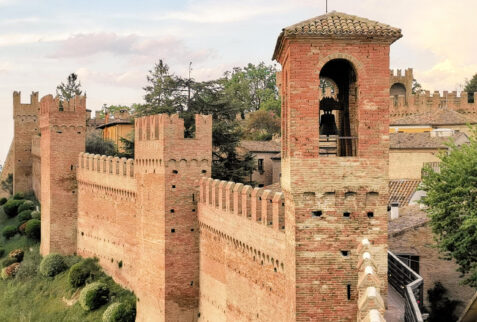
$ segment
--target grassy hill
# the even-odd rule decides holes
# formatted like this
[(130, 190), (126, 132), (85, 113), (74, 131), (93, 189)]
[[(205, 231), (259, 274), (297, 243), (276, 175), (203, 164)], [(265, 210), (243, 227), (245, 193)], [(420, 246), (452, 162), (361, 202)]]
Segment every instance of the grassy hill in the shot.
[[(108, 276), (98, 268), (98, 271), (88, 282), (97, 281), (105, 283), (110, 291), (109, 302), (94, 311), (85, 311), (77, 300), (83, 287), (75, 288), (71, 286), (68, 280), (69, 268), (54, 277), (45, 277), (39, 271), (39, 266), (42, 258), (39, 252), (39, 242), (28, 238), (26, 235), (18, 233), (9, 239), (0, 236), (0, 248), (5, 248), (5, 252), (0, 258), (0, 264), (8, 258), (8, 254), (14, 249), (22, 249), (25, 253), (16, 276), (5, 280), (0, 278), (0, 321), (49, 321), (82, 321), (102, 321), (102, 315), (111, 302), (135, 303), (136, 299), (134, 294), (120, 287)], [(0, 233), (6, 225), (19, 226), (19, 221), (18, 217), (8, 218), (0, 206)], [(79, 256), (65, 256), (64, 260), (68, 267), (82, 260)]]

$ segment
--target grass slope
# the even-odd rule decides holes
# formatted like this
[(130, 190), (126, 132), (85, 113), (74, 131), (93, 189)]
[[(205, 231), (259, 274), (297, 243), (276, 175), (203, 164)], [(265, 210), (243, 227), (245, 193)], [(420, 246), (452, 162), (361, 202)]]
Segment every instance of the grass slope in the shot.
[[(0, 237), (0, 247), (5, 248), (5, 254), (0, 260), (6, 258), (11, 250), (21, 248), (26, 252), (19, 273), (14, 279), (6, 280), (0, 279), (0, 322), (19, 321), (66, 321), (71, 322), (78, 321), (101, 321), (102, 314), (110, 303), (131, 300), (135, 301), (135, 296), (130, 292), (123, 289), (104, 273), (100, 274), (96, 280), (106, 283), (110, 289), (111, 298), (109, 303), (91, 312), (84, 311), (76, 300), (80, 291), (71, 287), (68, 282), (68, 270), (52, 278), (45, 278), (37, 272), (41, 259), (39, 252), (39, 243), (31, 240), (25, 236), (18, 234), (9, 240)], [(0, 231), (7, 225), (18, 225), (17, 218), (8, 218), (0, 206)], [(67, 261), (69, 267), (81, 259), (75, 256), (68, 256)]]

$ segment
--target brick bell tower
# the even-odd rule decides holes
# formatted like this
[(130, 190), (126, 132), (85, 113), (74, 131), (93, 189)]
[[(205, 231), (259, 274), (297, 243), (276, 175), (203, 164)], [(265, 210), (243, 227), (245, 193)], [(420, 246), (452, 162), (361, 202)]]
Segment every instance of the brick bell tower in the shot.
[[(273, 58), (283, 66), (277, 77), (282, 99), (282, 186), (286, 202), (285, 222), (287, 241), (287, 294), (290, 304), (287, 314), (288, 321), (356, 321), (358, 308), (357, 302), (358, 294), (357, 246), (363, 238), (368, 238), (373, 246), (378, 276), (382, 282), (381, 293), (386, 295), (387, 283), (387, 221), (389, 126), (388, 110), (389, 100), (389, 46), (402, 36), (400, 29), (366, 19), (337, 12), (332, 12), (284, 28), (278, 38)], [(327, 98), (324, 94), (331, 88), (332, 96)]]

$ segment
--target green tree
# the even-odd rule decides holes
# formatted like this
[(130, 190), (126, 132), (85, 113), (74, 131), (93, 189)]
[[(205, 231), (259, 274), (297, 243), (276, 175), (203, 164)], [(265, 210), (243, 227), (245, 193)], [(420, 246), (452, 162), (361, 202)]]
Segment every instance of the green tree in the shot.
[(58, 85), (56, 89), (56, 93), (59, 98), (64, 101), (68, 101), (72, 98), (77, 95), (81, 95), (82, 93), (80, 80), (79, 82), (78, 77), (74, 72), (67, 77), (67, 82), (65, 83), (61, 82), (60, 85)]
[(454, 259), (458, 266), (458, 271), (466, 275), (464, 283), (477, 289), (477, 154), (477, 128), (473, 128), (469, 144), (458, 147), (451, 143), (449, 153), (443, 153), (439, 156), (441, 160), (439, 172), (435, 172), (429, 167), (424, 168), (424, 174), (421, 188), (427, 192), (427, 196), (421, 201), (428, 207), (427, 212), (430, 219), (430, 223), (439, 248), (448, 260)]
[(3, 180), (1, 183), (2, 190), (7, 191), (11, 196), (13, 193), (13, 174), (11, 173), (9, 173), (7, 177), (7, 179)]
[(429, 317), (427, 321), (431, 322), (452, 321), (457, 321), (457, 318), (454, 312), (459, 302), (454, 300), (449, 299), (446, 295), (448, 291), (440, 282), (436, 282), (433, 288), (428, 290), (428, 294), (430, 305), (430, 313)]
[(85, 149), (87, 153), (94, 154), (98, 154), (102, 155), (113, 156), (117, 155), (117, 148), (113, 141), (108, 140), (104, 140), (101, 135), (96, 132), (91, 132), (86, 137), (86, 145)]
[(250, 111), (255, 111), (261, 109), (273, 111), (280, 116), (280, 108), (281, 104), (277, 86), (276, 85), (276, 69), (275, 65), (271, 65), (267, 66), (263, 61), (257, 65), (249, 63), (245, 68), (236, 67), (231, 71), (225, 73), (224, 78), (224, 88), (225, 94), (230, 105), (244, 113)]
[(423, 86), (415, 79), (413, 79), (412, 84), (412, 94), (420, 94), (425, 90), (421, 87)]
[(133, 130), (126, 138), (122, 137), (121, 136), (120, 140), (122, 144), (123, 152), (119, 152), (117, 156), (122, 157), (134, 159), (134, 151), (135, 147), (134, 143), (135, 133)]
[(468, 93), (469, 101), (469, 102), (473, 103), (475, 98), (474, 96), (474, 92), (477, 92), (477, 73), (469, 80), (467, 80), (465, 85), (464, 90), (465, 91)]
[(276, 116), (274, 112), (263, 110), (259, 110), (248, 114), (248, 117), (245, 122), (244, 138), (254, 140), (271, 140), (275, 136), (280, 135), (281, 125), (280, 118)]
[(169, 66), (160, 59), (158, 63), (156, 63), (153, 69), (148, 72), (147, 79), (148, 85), (143, 88), (146, 93), (144, 97), (145, 101), (145, 105), (136, 105), (136, 116), (141, 116), (162, 113), (167, 113), (169, 114), (184, 111), (187, 100), (185, 93), (185, 81), (169, 72)]

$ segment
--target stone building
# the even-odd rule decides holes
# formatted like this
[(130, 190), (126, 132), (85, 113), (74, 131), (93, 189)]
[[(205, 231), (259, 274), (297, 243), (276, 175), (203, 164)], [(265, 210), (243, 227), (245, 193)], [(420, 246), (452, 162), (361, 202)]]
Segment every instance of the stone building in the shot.
[(240, 153), (244, 153), (249, 152), (253, 154), (256, 161), (255, 169), (250, 177), (250, 182), (254, 182), (259, 187), (263, 187), (272, 184), (276, 175), (274, 172), (273, 162), (272, 158), (278, 153), (279, 153), (281, 148), (279, 143), (272, 141), (257, 141), (241, 140), (238, 149)]

